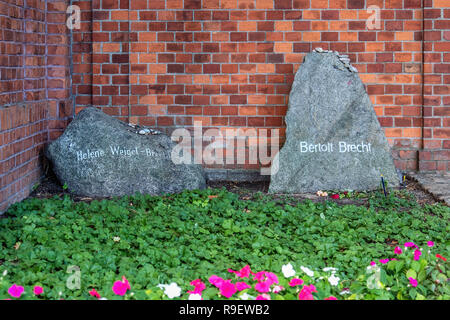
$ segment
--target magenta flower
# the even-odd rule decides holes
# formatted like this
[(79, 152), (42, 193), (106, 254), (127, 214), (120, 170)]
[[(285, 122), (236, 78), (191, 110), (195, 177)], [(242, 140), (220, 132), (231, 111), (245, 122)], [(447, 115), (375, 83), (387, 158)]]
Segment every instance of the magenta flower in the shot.
[(399, 261), (397, 259), (393, 258), (389, 259), (392, 261)]
[(8, 293), (14, 298), (20, 298), (24, 290), (24, 288), (15, 284), (14, 284), (8, 289)]
[(237, 291), (241, 291), (246, 289), (251, 288), (251, 286), (244, 282), (238, 282), (237, 281), (236, 286)]
[(124, 296), (129, 288), (130, 290), (130, 286), (128, 280), (123, 275), (122, 281), (116, 281), (113, 286), (112, 288), (113, 292), (117, 295)]
[(93, 290), (89, 291), (89, 294), (94, 297), (98, 299), (102, 298), (101, 297), (100, 294), (95, 290), (97, 289), (91, 289)]
[(265, 293), (270, 291), (270, 287), (272, 283), (270, 280), (265, 281), (259, 282), (255, 285), (255, 290), (261, 293)]
[(125, 277), (124, 275), (122, 278), (122, 281), (128, 290), (129, 290), (131, 289), (128, 281)]
[(202, 279), (197, 279), (190, 282), (190, 285), (194, 286), (194, 290), (187, 291), (188, 293), (193, 294), (200, 294), (201, 296), (202, 291), (206, 289), (206, 285), (200, 280)]
[(311, 285), (303, 287), (299, 294), (299, 300), (314, 300), (314, 296), (313, 298), (312, 292), (317, 292), (317, 291), (314, 285), (311, 284)]
[(265, 274), (267, 278), (268, 281), (271, 281), (271, 284), (276, 283), (278, 284), (279, 283), (278, 278), (274, 273), (270, 272), (266, 272)]
[(39, 295), (43, 293), (43, 288), (40, 286), (35, 286), (33, 290), (33, 292), (35, 295)]
[(261, 271), (254, 274), (254, 276), (253, 280), (257, 280), (259, 282), (265, 281), (265, 271)]
[(411, 277), (408, 278), (410, 283), (412, 287), (417, 287), (418, 283), (417, 280)]
[(270, 295), (268, 294), (263, 293), (263, 294), (257, 296), (256, 299), (257, 300), (270, 300)]
[(415, 250), (414, 253), (414, 260), (419, 260), (422, 253), (420, 250)]
[(427, 244), (429, 247), (433, 247), (435, 243), (432, 241), (428, 241)]
[(371, 266), (375, 266), (377, 264), (373, 261), (371, 261), (370, 264)]
[(382, 264), (387, 264), (389, 261), (389, 259), (381, 259), (378, 261)]
[(259, 282), (268, 282), (269, 284), (270, 285), (274, 283), (279, 283), (278, 278), (274, 273), (265, 271), (261, 271), (255, 274), (253, 279), (258, 281)]
[(402, 253), (402, 249), (401, 248), (397, 246), (394, 250), (394, 253), (397, 254), (401, 254)]
[(212, 275), (209, 279), (209, 281), (210, 283), (218, 288), (220, 288), (222, 285), (224, 281), (224, 279), (222, 279), (222, 278), (215, 275)]
[(416, 247), (416, 245), (412, 242), (407, 242), (403, 245), (406, 247)]
[(228, 272), (235, 273), (238, 277), (243, 278), (247, 278), (251, 274), (251, 270), (249, 265), (244, 266), (241, 270), (237, 271), (233, 271), (232, 269), (228, 269)]
[(302, 279), (298, 278), (294, 278), (289, 282), (289, 286), (293, 287), (299, 285), (301, 285), (305, 282)]
[(330, 296), (330, 297), (323, 299), (326, 300), (337, 300), (337, 298), (333, 296)]
[(226, 280), (224, 281), (223, 281), (219, 289), (220, 290), (220, 294), (227, 298), (230, 298), (237, 290), (235, 285), (231, 283), (231, 280)]

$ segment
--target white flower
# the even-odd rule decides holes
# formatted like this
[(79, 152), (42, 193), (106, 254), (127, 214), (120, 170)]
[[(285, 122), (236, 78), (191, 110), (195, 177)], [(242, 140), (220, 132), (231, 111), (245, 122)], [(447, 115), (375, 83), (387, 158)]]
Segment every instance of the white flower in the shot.
[(332, 286), (337, 286), (339, 282), (340, 278), (335, 276), (334, 274), (332, 275), (328, 278), (328, 280)]
[(271, 291), (274, 293), (278, 293), (284, 289), (282, 286), (277, 285), (276, 287), (275, 285)]
[(102, 297), (98, 300), (109, 300), (107, 298), (103, 297)]
[(322, 269), (324, 270), (322, 271), (326, 272), (331, 271), (333, 273), (334, 273), (339, 269), (332, 267), (327, 267)]
[(349, 289), (344, 289), (344, 290), (340, 292), (340, 295), (350, 294), (351, 293)]
[(114, 243), (115, 242), (119, 242), (120, 241), (120, 237), (117, 236), (113, 238)]
[(295, 276), (295, 271), (292, 266), (291, 263), (286, 264), (288, 265), (283, 265), (282, 268), (282, 272), (285, 278), (287, 278)]
[(166, 294), (168, 298), (173, 299), (171, 298), (178, 297), (181, 295), (181, 288), (174, 282), (172, 282), (172, 283), (168, 285), (166, 284), (160, 284), (157, 286), (161, 289), (164, 289), (164, 294)]
[(6, 271), (8, 270), (4, 270), (2, 274), (4, 276), (6, 276), (8, 272)]
[(202, 300), (202, 298), (200, 294), (190, 294), (188, 298), (188, 300)]
[(255, 297), (247, 294), (248, 293), (244, 293), (239, 296), (241, 300), (255, 300)]
[(303, 266), (300, 267), (303, 272), (309, 276), (312, 277), (314, 276), (314, 272), (308, 268)]

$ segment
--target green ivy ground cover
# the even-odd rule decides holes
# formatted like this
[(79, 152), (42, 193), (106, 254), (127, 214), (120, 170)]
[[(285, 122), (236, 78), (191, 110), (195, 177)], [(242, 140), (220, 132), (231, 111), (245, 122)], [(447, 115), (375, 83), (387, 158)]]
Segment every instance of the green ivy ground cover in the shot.
[[(192, 191), (160, 197), (139, 195), (109, 200), (86, 202), (74, 202), (67, 196), (48, 199), (28, 199), (12, 206), (4, 218), (0, 219), (0, 274), (7, 270), (8, 282), (0, 286), (1, 296), (5, 296), (9, 286), (14, 283), (29, 287), (38, 284), (46, 288), (43, 298), (87, 299), (91, 288), (110, 288), (113, 282), (125, 275), (135, 290), (144, 289), (163, 283), (187, 284), (194, 279), (201, 278), (205, 280), (212, 274), (229, 278), (228, 267), (237, 270), (248, 264), (252, 269), (279, 272), (282, 265), (290, 262), (296, 268), (303, 266), (314, 268), (335, 267), (345, 286), (372, 262), (391, 255), (396, 244), (406, 242), (425, 243), (430, 240), (436, 242), (436, 250), (446, 257), (450, 256), (449, 224), (450, 208), (440, 204), (420, 206), (412, 196), (402, 192), (385, 197), (379, 192), (369, 193), (366, 205), (340, 205), (331, 201), (316, 203), (309, 201), (298, 202), (292, 199), (277, 199), (259, 193), (251, 200), (241, 200), (238, 195), (222, 189), (209, 189), (202, 191)], [(78, 266), (81, 273), (81, 289), (68, 290), (66, 286), (69, 266)]]

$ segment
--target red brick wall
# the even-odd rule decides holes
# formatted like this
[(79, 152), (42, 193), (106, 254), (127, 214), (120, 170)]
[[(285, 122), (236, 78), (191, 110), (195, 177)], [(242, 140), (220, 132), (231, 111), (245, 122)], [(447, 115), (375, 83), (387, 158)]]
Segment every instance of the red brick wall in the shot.
[(68, 44), (65, 28), (60, 27), (66, 22), (56, 18), (59, 1), (0, 0), (0, 212), (4, 211), (9, 204), (22, 199), (29, 194), (31, 186), (38, 181), (41, 176), (40, 156), (44, 143), (48, 140), (49, 128), (53, 138), (55, 129), (61, 131), (66, 124), (57, 119), (63, 119), (72, 114), (72, 108), (67, 90), (67, 84), (70, 79), (68, 64)]
[[(449, 127), (450, 5), (448, 0), (186, 0), (93, 0), (71, 1), (81, 8), (81, 28), (70, 33), (65, 26), (66, 1), (52, 1), (0, 0), (0, 57), (1, 61), (0, 124), (0, 204), (3, 208), (9, 203), (26, 195), (30, 185), (39, 178), (38, 155), (44, 143), (59, 136), (73, 113), (88, 105), (94, 105), (106, 112), (127, 121), (155, 127), (168, 132), (178, 127), (191, 127), (194, 121), (201, 121), (204, 128), (277, 128), (284, 132), (284, 121), (291, 82), (305, 54), (318, 46), (348, 54), (366, 86), (379, 120), (392, 147), (396, 166), (403, 170), (449, 170), (450, 131)], [(369, 5), (381, 7), (381, 27), (370, 31), (366, 26)], [(258, 167), (246, 164), (230, 167), (249, 169)], [(73, 94), (76, 108), (71, 104)]]
[[(448, 42), (448, 3), (441, 0), (428, 1), (412, 0), (292, 0), (184, 0), (131, 1), (107, 0), (74, 2), (83, 5), (85, 21), (83, 31), (77, 34), (73, 87), (78, 109), (91, 103), (111, 114), (134, 123), (151, 126), (170, 132), (174, 127), (191, 127), (194, 121), (202, 121), (204, 127), (243, 127), (283, 129), (291, 81), (305, 54), (316, 47), (336, 50), (349, 55), (352, 63), (359, 71), (390, 144), (397, 167), (404, 170), (448, 170), (449, 151), (448, 112)], [(367, 30), (366, 20), (370, 14), (366, 10), (371, 4), (381, 7), (381, 29)], [(426, 75), (426, 86), (422, 85), (422, 72)], [(422, 42), (424, 25), (427, 38)], [(426, 151), (421, 152), (419, 165), (419, 151), (424, 147)], [(424, 6), (427, 16), (423, 19)], [(242, 168), (253, 168), (247, 164)], [(423, 58), (422, 49), (427, 53)]]

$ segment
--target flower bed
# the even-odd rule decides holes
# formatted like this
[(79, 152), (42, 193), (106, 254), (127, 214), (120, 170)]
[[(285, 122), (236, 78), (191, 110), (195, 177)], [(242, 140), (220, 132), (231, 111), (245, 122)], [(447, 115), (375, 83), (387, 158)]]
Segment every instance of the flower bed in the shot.
[(308, 299), (450, 299), (448, 280), (450, 273), (446, 259), (449, 255), (448, 224), (449, 208), (441, 205), (420, 205), (406, 195), (399, 194), (386, 197), (376, 193), (369, 195), (368, 206), (338, 205), (332, 201), (292, 203), (291, 199), (277, 200), (260, 194), (251, 200), (242, 200), (235, 194), (222, 190), (205, 190), (161, 197), (137, 196), (86, 203), (71, 201), (68, 197), (48, 199), (30, 199), (13, 206), (5, 219), (0, 219), (0, 275), (0, 298), (5, 299), (267, 299), (275, 300)]

